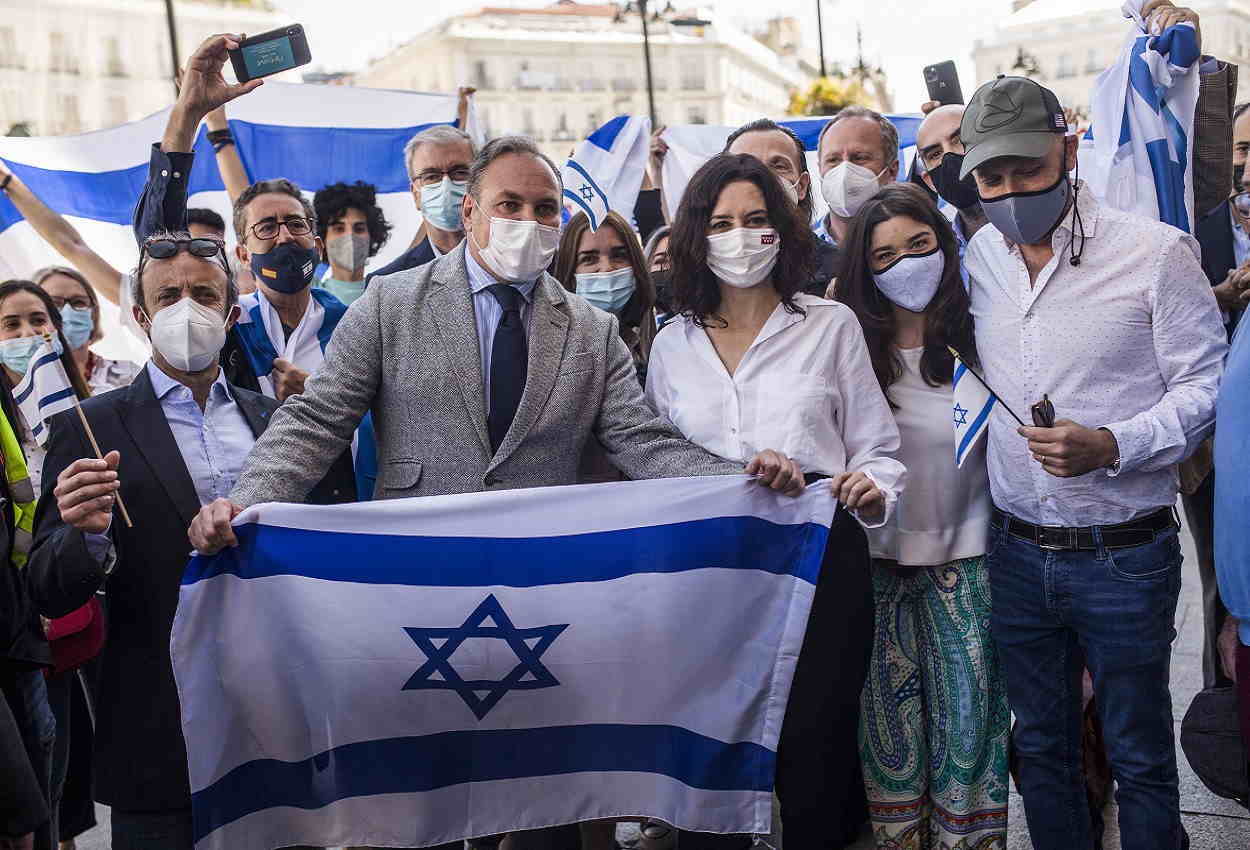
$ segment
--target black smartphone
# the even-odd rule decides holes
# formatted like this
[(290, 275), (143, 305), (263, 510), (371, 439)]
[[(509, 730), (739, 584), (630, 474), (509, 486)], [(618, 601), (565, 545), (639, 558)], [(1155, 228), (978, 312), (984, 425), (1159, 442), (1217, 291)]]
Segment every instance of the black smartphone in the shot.
[(243, 39), (238, 49), (228, 51), (238, 82), (245, 82), (284, 71), (307, 64), (312, 60), (302, 24), (294, 24)]
[(924, 75), (928, 91), (929, 99), (944, 105), (964, 103), (956, 66), (952, 59), (924, 67)]

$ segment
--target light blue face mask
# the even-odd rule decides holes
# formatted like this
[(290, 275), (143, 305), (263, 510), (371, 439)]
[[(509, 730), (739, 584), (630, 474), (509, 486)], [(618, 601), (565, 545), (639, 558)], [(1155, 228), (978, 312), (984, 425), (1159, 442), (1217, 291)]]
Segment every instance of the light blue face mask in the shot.
[(342, 281), (328, 277), (319, 282), (318, 286), (327, 291), (344, 304), (349, 306), (363, 295), (366, 287), (366, 281)]
[[(36, 351), (43, 343), (43, 336), (32, 336), (0, 340), (0, 363), (16, 374), (23, 375), (28, 371), (30, 361)], [(53, 337), (53, 350), (59, 355), (62, 351), (59, 339)]]
[(69, 304), (65, 304), (61, 310), (62, 322), (62, 331), (71, 349), (76, 350), (87, 344), (94, 330), (94, 319), (90, 308), (76, 308)]
[(633, 268), (627, 267), (616, 271), (601, 273), (576, 273), (576, 292), (594, 306), (617, 316), (630, 300), (636, 288)]
[(460, 232), (463, 228), (461, 213), (463, 200), (467, 189), (467, 182), (454, 182), (445, 175), (441, 183), (420, 187), (421, 212), (431, 225), (441, 230), (451, 232)]

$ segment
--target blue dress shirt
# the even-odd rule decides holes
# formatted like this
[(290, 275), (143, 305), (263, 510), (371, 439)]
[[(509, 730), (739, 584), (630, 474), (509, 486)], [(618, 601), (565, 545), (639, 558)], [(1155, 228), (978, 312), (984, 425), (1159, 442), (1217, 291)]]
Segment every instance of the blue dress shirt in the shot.
[(242, 466), (255, 441), (253, 433), (229, 390), (224, 374), (220, 371), (210, 390), (205, 409), (201, 411), (189, 388), (170, 377), (149, 361), (146, 367), (154, 389), (202, 505), (227, 496), (234, 486)]
[(1215, 477), (1214, 543), (1215, 563), (1221, 599), (1230, 614), (1238, 619), (1240, 642), (1250, 647), (1250, 528), (1246, 520), (1250, 507), (1250, 493), (1244, 482), (1250, 474), (1250, 331), (1246, 322), (1239, 325), (1226, 361), (1217, 404), (1216, 437), (1214, 444), (1214, 463), (1218, 473)]
[[(502, 315), (502, 308), (487, 288), (500, 282), (475, 260), (470, 249), (464, 252), (467, 273), (472, 293), (481, 357), (484, 396), (489, 414), (491, 357), (495, 334)], [(512, 284), (522, 296), (524, 302), (522, 320), (528, 335), (535, 282), (521, 284)]]

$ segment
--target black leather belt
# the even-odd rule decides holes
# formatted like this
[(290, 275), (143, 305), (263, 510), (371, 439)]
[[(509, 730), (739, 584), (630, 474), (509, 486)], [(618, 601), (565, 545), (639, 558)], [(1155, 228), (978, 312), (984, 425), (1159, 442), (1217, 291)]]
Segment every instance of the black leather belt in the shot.
[(1098, 549), (1094, 533), (1096, 527), (1099, 532), (1105, 549), (1121, 549), (1152, 543), (1158, 534), (1180, 526), (1173, 508), (1163, 508), (1151, 514), (1122, 524), (1093, 527), (1061, 527), (1039, 526), (1024, 521), (995, 508), (991, 524), (997, 530), (1005, 529), (1008, 534), (1016, 538), (1033, 543), (1043, 549), (1059, 551), (1094, 551)]

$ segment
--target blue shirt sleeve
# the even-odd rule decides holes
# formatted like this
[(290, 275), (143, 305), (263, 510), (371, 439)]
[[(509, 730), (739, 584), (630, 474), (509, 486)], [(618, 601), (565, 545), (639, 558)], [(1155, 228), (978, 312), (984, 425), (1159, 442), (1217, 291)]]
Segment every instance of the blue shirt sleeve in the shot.
[(159, 144), (153, 144), (148, 177), (134, 212), (133, 226), (137, 243), (142, 245), (151, 234), (162, 230), (175, 231), (185, 231), (187, 226), (187, 189), (195, 154), (179, 152), (167, 153), (162, 151)]

